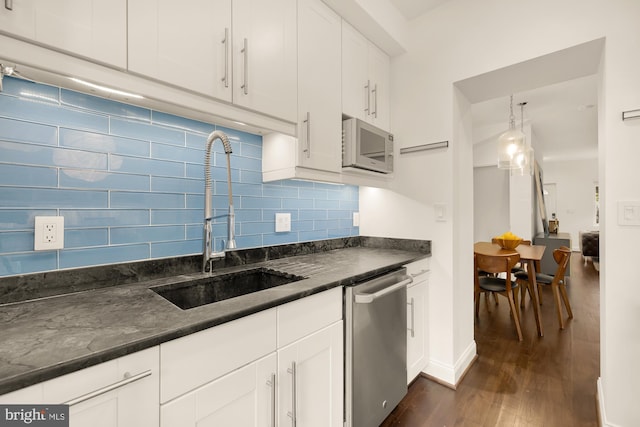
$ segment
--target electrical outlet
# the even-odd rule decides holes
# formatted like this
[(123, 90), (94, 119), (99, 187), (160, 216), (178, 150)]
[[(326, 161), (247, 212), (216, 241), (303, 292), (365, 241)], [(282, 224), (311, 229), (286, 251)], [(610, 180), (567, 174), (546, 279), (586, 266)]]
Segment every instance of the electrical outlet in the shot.
[(64, 217), (60, 216), (35, 216), (34, 248), (36, 251), (41, 250), (49, 250), (62, 249), (64, 246)]

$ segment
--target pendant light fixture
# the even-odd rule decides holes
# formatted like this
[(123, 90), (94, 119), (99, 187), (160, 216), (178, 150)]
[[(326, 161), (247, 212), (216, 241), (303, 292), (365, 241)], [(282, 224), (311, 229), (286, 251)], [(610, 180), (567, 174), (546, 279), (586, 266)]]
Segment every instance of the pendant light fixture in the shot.
[(524, 133), (515, 127), (515, 117), (513, 113), (513, 95), (511, 95), (510, 100), (509, 130), (500, 135), (498, 142), (498, 168), (503, 169), (520, 169), (520, 167), (515, 160), (525, 151), (525, 137)]
[(514, 166), (511, 170), (512, 174), (514, 170), (519, 171), (521, 175), (528, 174), (533, 174), (533, 170), (532, 166), (534, 159), (534, 151), (531, 145), (526, 143), (526, 135), (523, 128), (524, 116), (524, 106), (527, 105), (527, 102), (522, 102), (517, 104), (521, 109), (521, 120), (520, 131), (523, 136), (523, 140), (522, 151), (516, 154), (513, 159)]

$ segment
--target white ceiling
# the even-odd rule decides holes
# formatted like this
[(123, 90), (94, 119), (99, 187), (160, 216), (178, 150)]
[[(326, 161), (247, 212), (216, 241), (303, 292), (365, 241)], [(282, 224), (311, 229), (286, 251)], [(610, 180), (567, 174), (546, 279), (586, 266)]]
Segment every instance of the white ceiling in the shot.
[[(524, 111), (524, 122), (531, 125), (534, 147), (545, 161), (562, 160), (597, 157), (597, 87), (596, 76), (602, 44), (597, 41), (581, 45), (498, 70), (457, 83), (459, 87), (472, 104), (473, 138), (476, 143), (496, 138), (508, 128), (509, 108), (509, 95), (513, 93), (516, 121), (519, 127), (521, 118), (518, 103), (527, 102)], [(389, 0), (409, 21), (451, 0)]]
[[(595, 74), (514, 94), (514, 113), (518, 128), (521, 122), (521, 110), (517, 103), (528, 102), (524, 107), (524, 124), (531, 124), (533, 147), (544, 161), (553, 161), (592, 158), (597, 158), (598, 145), (597, 118), (597, 82)], [(508, 127), (509, 111), (509, 95), (473, 104), (472, 105), (473, 137), (475, 143), (482, 142), (490, 138), (496, 139)]]
[(390, 0), (393, 5), (409, 20), (410, 20), (427, 12), (450, 0)]

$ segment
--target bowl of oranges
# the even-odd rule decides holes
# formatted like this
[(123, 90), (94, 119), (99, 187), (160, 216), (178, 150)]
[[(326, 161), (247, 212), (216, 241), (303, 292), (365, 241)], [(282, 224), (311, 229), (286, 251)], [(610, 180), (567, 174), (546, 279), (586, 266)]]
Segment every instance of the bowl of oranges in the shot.
[(492, 239), (493, 242), (498, 244), (501, 248), (511, 250), (513, 250), (524, 240), (509, 231), (505, 233)]

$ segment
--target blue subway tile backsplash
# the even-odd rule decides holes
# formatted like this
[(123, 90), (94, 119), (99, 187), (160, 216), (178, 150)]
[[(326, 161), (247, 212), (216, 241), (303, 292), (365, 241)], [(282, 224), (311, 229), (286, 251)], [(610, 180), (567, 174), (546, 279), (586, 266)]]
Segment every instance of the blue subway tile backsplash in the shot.
[[(204, 196), (204, 155), (208, 134), (215, 129), (227, 132), (232, 146), (231, 171), (236, 219), (236, 241), (238, 249), (359, 235), (358, 227), (351, 227), (352, 213), (358, 210), (358, 187), (292, 180), (262, 183), (262, 140), (261, 136), (51, 86), (5, 77), (3, 90), (0, 94), (0, 277), (63, 269), (198, 254), (202, 252), (202, 231)], [(226, 162), (222, 145), (217, 140), (213, 146), (212, 166), (214, 222), (213, 227), (215, 250), (221, 250), (224, 244), (228, 196)], [(34, 216), (57, 216), (65, 217), (65, 248), (57, 251), (33, 251)], [(291, 213), (291, 232), (275, 233), (275, 213)]]

